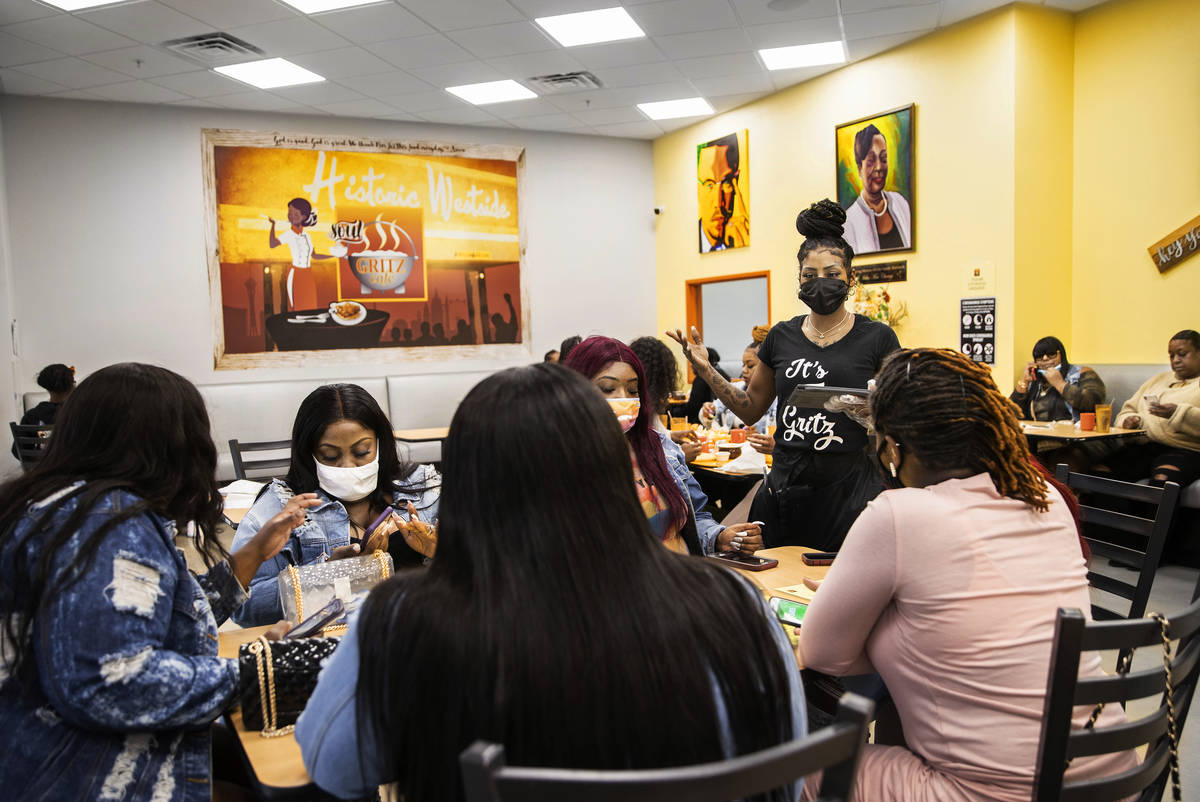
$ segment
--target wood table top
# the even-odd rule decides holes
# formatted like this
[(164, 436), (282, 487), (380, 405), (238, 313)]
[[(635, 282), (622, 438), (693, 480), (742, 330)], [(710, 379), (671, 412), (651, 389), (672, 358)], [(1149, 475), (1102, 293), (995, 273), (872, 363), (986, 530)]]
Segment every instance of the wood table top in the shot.
[(394, 435), (395, 439), (407, 442), (424, 442), (439, 441), (443, 440), (448, 436), (449, 427), (429, 427), (427, 428), (401, 429), (394, 430)]
[(1077, 428), (1074, 423), (1020, 420), (1022, 431), (1027, 437), (1064, 440), (1081, 440), (1118, 438), (1137, 435), (1146, 433), (1144, 429), (1124, 429), (1113, 426), (1109, 432), (1103, 433), (1096, 431), (1084, 431)]

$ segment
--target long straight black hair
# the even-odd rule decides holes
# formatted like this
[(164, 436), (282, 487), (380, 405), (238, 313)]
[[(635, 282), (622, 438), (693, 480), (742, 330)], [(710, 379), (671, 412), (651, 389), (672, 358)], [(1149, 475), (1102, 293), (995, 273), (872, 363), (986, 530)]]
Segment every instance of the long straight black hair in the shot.
[[(63, 591), (89, 566), (103, 537), (123, 522), (152, 510), (166, 517), (182, 532), (188, 523), (194, 523), (196, 544), (208, 565), (227, 555), (213, 535), (223, 509), (215, 478), (217, 456), (203, 399), (190, 381), (164, 368), (138, 363), (122, 363), (103, 368), (82, 381), (64, 403), (42, 459), (29, 472), (0, 486), (0, 554), (11, 560), (12, 583), (0, 582), (0, 612), (6, 614), (5, 630), (12, 652), (8, 657), (13, 673), (27, 656), (28, 638), (35, 615), (45, 600)], [(51, 582), (51, 570), (57, 551), (64, 547), (99, 500), (116, 490), (129, 491), (140, 500), (115, 512), (82, 543), (59, 579)], [(17, 525), (33, 504), (68, 489), (77, 482), (81, 485), (38, 509), (32, 524), (18, 537)], [(78, 502), (68, 518), (55, 528), (53, 522), (58, 512), (71, 502)]]
[[(670, 552), (655, 539), (636, 497), (627, 443), (612, 412), (585, 377), (557, 364), (539, 364), (502, 371), (479, 383), (460, 404), (447, 437), (438, 554), (428, 571), (399, 574), (373, 589), (359, 621), (358, 721), (408, 802), (462, 798), (457, 755), (477, 738), (502, 743), (512, 764), (608, 769), (676, 766), (721, 759), (725, 742), (737, 755), (787, 741), (794, 736), (787, 673), (798, 669), (782, 660), (756, 592), (732, 570)], [(781, 791), (759, 798), (784, 799)]]

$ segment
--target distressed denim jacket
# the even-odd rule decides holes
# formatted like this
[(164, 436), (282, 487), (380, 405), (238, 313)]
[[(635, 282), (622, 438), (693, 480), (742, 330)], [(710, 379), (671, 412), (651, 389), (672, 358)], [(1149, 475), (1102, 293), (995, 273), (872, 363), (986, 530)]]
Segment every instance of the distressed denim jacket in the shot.
[[(30, 651), (18, 674), (10, 677), (7, 665), (0, 667), (0, 798), (27, 800), (99, 800), (197, 802), (211, 798), (210, 723), (229, 705), (238, 680), (237, 662), (217, 657), (217, 626), (246, 596), (225, 561), (200, 578), (191, 574), (174, 543), (174, 525), (157, 514), (145, 513), (125, 521), (102, 538), (91, 562), (80, 571), (76, 582), (46, 601), (32, 625)], [(85, 539), (111, 516), (139, 500), (127, 491), (114, 491), (97, 502), (81, 526), (55, 554), (51, 582), (61, 576)], [(13, 581), (15, 544), (43, 508), (62, 493), (31, 507), (0, 557), (0, 581)], [(22, 546), (33, 561), (44, 546), (43, 537)], [(54, 516), (63, 522), (77, 506), (71, 499)]]
[(705, 555), (714, 553), (718, 536), (726, 528), (713, 518), (712, 514), (703, 510), (708, 504), (708, 499), (688, 467), (682, 448), (671, 439), (669, 433), (661, 430), (655, 429), (662, 443), (668, 466), (677, 485), (692, 509), (702, 550)]
[[(234, 621), (245, 627), (273, 624), (284, 618), (278, 588), (278, 575), (290, 565), (306, 565), (326, 560), (333, 549), (350, 543), (350, 526), (348, 513), (342, 503), (318, 488), (317, 495), (326, 503), (306, 510), (305, 521), (294, 529), (287, 543), (278, 555), (262, 564), (251, 581), (249, 600), (233, 614)], [(395, 489), (393, 507), (402, 511), (411, 500), (421, 521), (436, 523), (441, 483), (440, 474), (431, 466), (422, 464)], [(284, 482), (275, 479), (261, 494), (239, 524), (232, 547), (234, 551), (247, 542), (273, 517), (280, 512), (294, 493)]]

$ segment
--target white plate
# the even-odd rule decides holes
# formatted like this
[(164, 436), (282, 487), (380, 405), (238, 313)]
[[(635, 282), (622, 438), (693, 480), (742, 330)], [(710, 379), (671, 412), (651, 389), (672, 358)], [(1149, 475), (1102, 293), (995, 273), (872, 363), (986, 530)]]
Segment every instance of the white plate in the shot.
[[(355, 325), (362, 322), (367, 317), (367, 310), (363, 305), (352, 301), (343, 301), (330, 304), (329, 311), (329, 315), (332, 320), (338, 324), (348, 326)], [(351, 318), (347, 319), (340, 316), (333, 311), (337, 305), (351, 303), (358, 308), (358, 314)]]

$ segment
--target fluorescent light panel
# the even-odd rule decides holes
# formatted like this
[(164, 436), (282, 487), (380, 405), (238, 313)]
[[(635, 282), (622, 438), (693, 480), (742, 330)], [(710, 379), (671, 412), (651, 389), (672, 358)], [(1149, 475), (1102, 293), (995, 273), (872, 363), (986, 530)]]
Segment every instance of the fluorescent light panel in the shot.
[(604, 9), (537, 18), (534, 21), (545, 30), (557, 41), (565, 47), (631, 39), (645, 37), (645, 33), (621, 6)]
[(65, 11), (74, 11), (115, 4), (124, 0), (44, 0), (45, 3)]
[(832, 41), (811, 44), (764, 49), (758, 51), (767, 70), (777, 70), (845, 63), (846, 59), (842, 41)]
[(288, 5), (306, 14), (311, 14), (342, 9), (357, 6), (380, 3), (380, 0), (282, 0)]
[(447, 91), (475, 105), (482, 105), (534, 98), (538, 96), (515, 80), (505, 80), (488, 82), (450, 87), (446, 87)]
[(212, 68), (216, 72), (261, 89), (267, 89), (325, 81), (323, 77), (285, 59), (279, 58), (268, 59)]
[(682, 99), (637, 104), (639, 109), (648, 117), (655, 120), (707, 115), (713, 114), (714, 110), (702, 96)]

